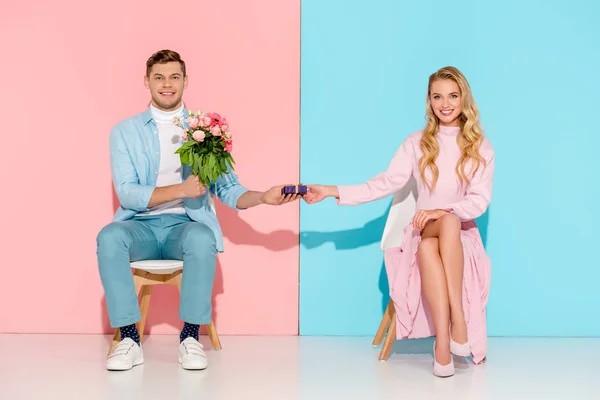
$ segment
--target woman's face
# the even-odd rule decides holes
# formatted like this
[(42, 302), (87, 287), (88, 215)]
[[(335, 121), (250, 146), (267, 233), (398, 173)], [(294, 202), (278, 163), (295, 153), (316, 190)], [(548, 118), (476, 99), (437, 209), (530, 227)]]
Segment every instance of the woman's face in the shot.
[(450, 79), (435, 80), (431, 85), (430, 98), (430, 102), (433, 112), (439, 119), (441, 126), (459, 126), (459, 117), (462, 111), (462, 102), (460, 90), (456, 82)]

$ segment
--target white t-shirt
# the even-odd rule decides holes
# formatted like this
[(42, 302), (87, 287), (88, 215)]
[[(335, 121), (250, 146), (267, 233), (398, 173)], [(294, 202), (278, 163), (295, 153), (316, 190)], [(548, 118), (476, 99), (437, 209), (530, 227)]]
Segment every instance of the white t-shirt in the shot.
[[(180, 155), (174, 153), (182, 145), (182, 137), (183, 131), (172, 122), (175, 116), (183, 117), (183, 113), (184, 105), (183, 104), (176, 110), (168, 112), (158, 109), (152, 105), (150, 107), (153, 118), (158, 128), (158, 134), (160, 146), (160, 161), (157, 180), (156, 187), (162, 187), (182, 183)], [(138, 215), (154, 215), (168, 213), (174, 214), (185, 213), (183, 203), (183, 199), (179, 199), (159, 205), (150, 209), (148, 212), (139, 213)]]

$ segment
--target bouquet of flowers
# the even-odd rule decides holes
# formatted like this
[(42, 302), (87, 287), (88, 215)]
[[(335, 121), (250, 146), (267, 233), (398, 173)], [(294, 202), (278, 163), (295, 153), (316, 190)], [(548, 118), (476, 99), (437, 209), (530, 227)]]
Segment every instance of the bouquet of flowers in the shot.
[(183, 145), (175, 153), (180, 155), (181, 163), (191, 167), (194, 175), (198, 176), (201, 183), (207, 185), (214, 181), (223, 174), (228, 172), (228, 166), (233, 170), (234, 161), (231, 154), (232, 148), (232, 135), (226, 119), (216, 113), (194, 112), (190, 110), (189, 117), (182, 119), (176, 116), (173, 123), (183, 129)]

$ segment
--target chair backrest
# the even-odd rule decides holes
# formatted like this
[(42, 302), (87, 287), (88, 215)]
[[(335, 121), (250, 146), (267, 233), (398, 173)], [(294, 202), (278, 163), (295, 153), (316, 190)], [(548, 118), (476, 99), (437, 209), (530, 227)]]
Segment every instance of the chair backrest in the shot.
[(411, 221), (416, 211), (417, 191), (417, 186), (414, 177), (411, 177), (409, 181), (404, 188), (395, 194), (386, 222), (383, 233), (381, 243), (381, 250), (385, 250), (389, 248), (401, 246), (404, 236), (404, 229)]

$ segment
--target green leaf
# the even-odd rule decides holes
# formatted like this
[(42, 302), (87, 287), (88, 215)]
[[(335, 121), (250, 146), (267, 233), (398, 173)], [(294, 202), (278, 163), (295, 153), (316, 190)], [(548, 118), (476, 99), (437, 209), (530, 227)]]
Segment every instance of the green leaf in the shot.
[(200, 182), (205, 185), (209, 184), (209, 182), (210, 182), (205, 173), (205, 169), (201, 168), (198, 175)]
[(198, 176), (199, 172), (199, 157), (197, 153), (193, 153), (193, 157), (194, 159), (192, 163), (192, 168), (194, 175)]
[(190, 152), (186, 151), (187, 152), (182, 152), (180, 155), (180, 159), (182, 164), (190, 165), (189, 164), (189, 158)]
[(197, 143), (193, 140), (189, 140), (185, 142), (184, 142), (180, 148), (177, 150), (186, 150), (191, 148)]
[(197, 167), (196, 167), (198, 170), (198, 174), (201, 175), (204, 168), (202, 166), (203, 161), (200, 155), (196, 154), (195, 159), (196, 157), (196, 161)]
[(229, 168), (230, 166), (232, 170), (233, 168), (232, 159), (229, 155), (226, 159), (226, 161), (229, 166)]
[(219, 175), (219, 171), (217, 169), (217, 165), (218, 161), (217, 161), (215, 156), (211, 153), (209, 156), (208, 166), (208, 170), (211, 178), (214, 181), (216, 181)]
[(195, 153), (195, 156), (196, 174), (202, 184), (208, 184), (204, 169), (203, 164), (204, 163), (203, 156), (198, 154), (199, 153)]

